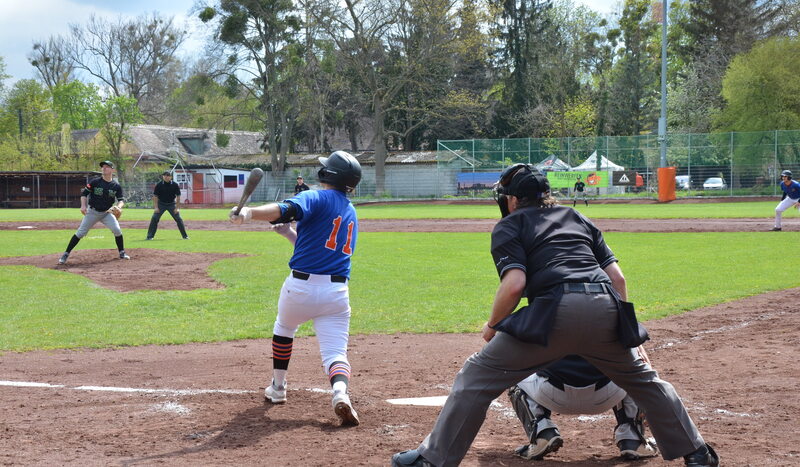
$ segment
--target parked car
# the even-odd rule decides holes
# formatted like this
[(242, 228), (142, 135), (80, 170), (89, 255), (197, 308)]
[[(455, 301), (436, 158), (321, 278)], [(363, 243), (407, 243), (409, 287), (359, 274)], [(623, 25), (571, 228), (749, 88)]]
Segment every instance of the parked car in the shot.
[(723, 179), (719, 177), (712, 177), (705, 180), (703, 184), (703, 190), (719, 190), (726, 189), (727, 185)]
[(687, 190), (691, 189), (691, 181), (690, 176), (686, 175), (680, 175), (675, 177), (676, 183), (676, 189), (680, 189)]

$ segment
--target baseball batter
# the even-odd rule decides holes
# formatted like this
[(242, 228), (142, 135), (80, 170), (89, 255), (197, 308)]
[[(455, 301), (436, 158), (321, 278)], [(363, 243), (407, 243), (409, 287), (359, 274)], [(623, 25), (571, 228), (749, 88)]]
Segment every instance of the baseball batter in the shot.
[(117, 217), (111, 212), (114, 208), (120, 211), (124, 205), (123, 189), (113, 178), (114, 164), (110, 161), (102, 161), (100, 165), (102, 172), (102, 176), (91, 180), (83, 190), (81, 198), (81, 212), (84, 216), (81, 223), (58, 262), (65, 265), (71, 252), (79, 242), (97, 222), (101, 222), (109, 228), (114, 235), (120, 259), (130, 260), (130, 256), (125, 253), (123, 235)]
[[(354, 189), (361, 179), (361, 166), (354, 157), (343, 151), (337, 151), (326, 158), (319, 158), (322, 166), (317, 175), (324, 190), (302, 191), (290, 199), (253, 208), (244, 207), (238, 215), (232, 210), (229, 217), (233, 223), (241, 223), (254, 219), (268, 221), (276, 225), (275, 231), (287, 238), (294, 246), (294, 253), (289, 263), (291, 270), (282, 287), (278, 304), (278, 314), (273, 330), (273, 381), (265, 388), (265, 398), (273, 404), (285, 403), (287, 399), (286, 378), (295, 333), (301, 324), (312, 320), (319, 343), (323, 366), (333, 390), (333, 408), (343, 425), (359, 425), (359, 419), (348, 395), (351, 369), (347, 356), (350, 314), (348, 281), (358, 233), (358, 223), (354, 207), (346, 195)], [(290, 227), (291, 221), (296, 221), (296, 230)]]
[(782, 213), (800, 201), (800, 184), (796, 181), (792, 180), (792, 172), (788, 170), (784, 170), (781, 174), (781, 181), (780, 186), (783, 192), (781, 202), (775, 207), (775, 222), (772, 231), (782, 231), (781, 223)]
[[(598, 414), (612, 409), (617, 422), (615, 430), (615, 442), (623, 459), (634, 460), (659, 455), (655, 444), (646, 438), (643, 421), (644, 415), (629, 395), (595, 367), (579, 356), (570, 355), (535, 373), (509, 389), (508, 393), (515, 411), (523, 425), (530, 442), (515, 450), (517, 454), (526, 459), (540, 460), (549, 453), (556, 452), (564, 443), (557, 426), (551, 419), (551, 412), (563, 414)], [(644, 349), (640, 347), (639, 352), (646, 357)]]

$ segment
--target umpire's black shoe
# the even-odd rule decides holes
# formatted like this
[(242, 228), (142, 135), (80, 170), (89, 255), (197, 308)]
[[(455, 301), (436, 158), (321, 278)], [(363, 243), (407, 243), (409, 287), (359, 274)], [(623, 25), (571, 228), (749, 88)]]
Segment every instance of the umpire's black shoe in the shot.
[(779, 227), (774, 227), (770, 230), (773, 231), (780, 231), (783, 230)]
[(428, 461), (416, 450), (409, 450), (398, 453), (392, 456), (392, 467), (436, 467)]
[(719, 466), (719, 457), (710, 445), (706, 444), (689, 455), (684, 456), (684, 459), (686, 467), (715, 467)]

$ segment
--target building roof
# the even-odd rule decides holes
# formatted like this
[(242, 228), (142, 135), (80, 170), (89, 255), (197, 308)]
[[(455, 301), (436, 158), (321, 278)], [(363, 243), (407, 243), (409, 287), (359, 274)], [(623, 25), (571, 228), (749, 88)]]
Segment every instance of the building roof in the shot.
[(0, 177), (20, 177), (43, 176), (78, 176), (97, 175), (101, 175), (101, 172), (93, 171), (0, 171)]
[[(264, 153), (263, 142), (263, 136), (257, 132), (235, 131), (220, 131), (213, 129), (203, 129), (149, 125), (135, 125), (129, 129), (130, 143), (141, 153), (149, 153), (165, 156), (176, 153), (194, 155), (209, 158), (225, 156), (255, 155)], [(221, 145), (223, 139), (227, 139), (227, 144)]]

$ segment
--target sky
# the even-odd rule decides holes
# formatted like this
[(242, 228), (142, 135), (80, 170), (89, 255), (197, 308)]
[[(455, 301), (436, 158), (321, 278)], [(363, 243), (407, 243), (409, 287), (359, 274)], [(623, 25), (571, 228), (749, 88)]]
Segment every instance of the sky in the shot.
[[(174, 16), (176, 23), (183, 26), (189, 33), (189, 37), (183, 47), (181, 53), (187, 56), (201, 49), (204, 40), (203, 25), (190, 13), (197, 0), (0, 0), (0, 54), (6, 66), (6, 73), (12, 77), (4, 82), (7, 87), (20, 79), (35, 78), (35, 70), (28, 62), (27, 55), (31, 52), (34, 41), (44, 41), (54, 35), (66, 35), (70, 24), (84, 24), (92, 14), (111, 20), (115, 20), (120, 17), (133, 17), (158, 11), (164, 17)], [(610, 14), (621, 0), (574, 0), (576, 4), (583, 4), (602, 14)]]

